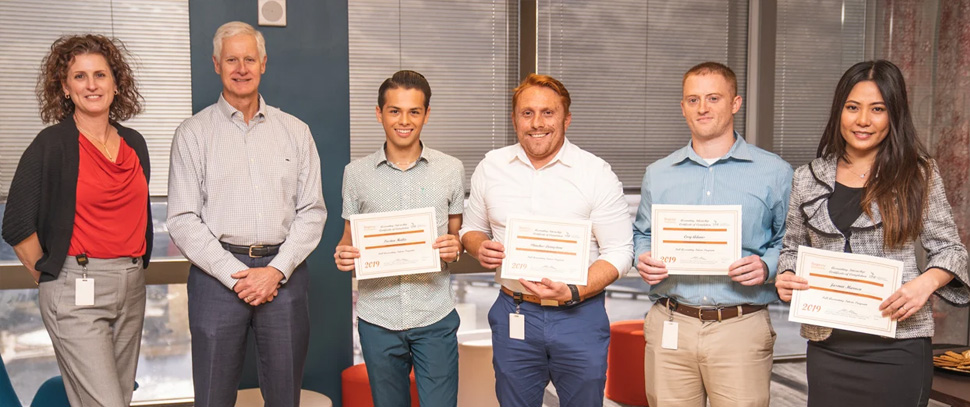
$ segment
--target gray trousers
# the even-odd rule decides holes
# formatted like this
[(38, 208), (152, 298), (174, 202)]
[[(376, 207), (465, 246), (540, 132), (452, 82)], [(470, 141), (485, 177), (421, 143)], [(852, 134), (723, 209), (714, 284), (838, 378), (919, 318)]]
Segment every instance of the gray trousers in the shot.
[(42, 319), (53, 342), (56, 358), (70, 403), (75, 407), (102, 406), (113, 407), (130, 405), (134, 384), (144, 320), (146, 297), (141, 258), (90, 259), (86, 276), (95, 281), (94, 306), (76, 306), (76, 280), (82, 277), (81, 268), (74, 257), (69, 256), (56, 280), (41, 283), (39, 287), (39, 302)]
[[(302, 263), (291, 275), (286, 284), (279, 288), (279, 294), (273, 301), (254, 307), (239, 299), (236, 293), (208, 274), (193, 265), (190, 269), (187, 288), (189, 304), (189, 319), (192, 338), (192, 359), (195, 402), (196, 407), (229, 407), (234, 406), (245, 356), (248, 331), (252, 329), (256, 341), (258, 377), (263, 398), (269, 407), (298, 407), (303, 374), (309, 339), (309, 320), (307, 294), (309, 279), (306, 263)], [(251, 258), (245, 255), (234, 255), (250, 267), (262, 267), (267, 265), (273, 257)]]

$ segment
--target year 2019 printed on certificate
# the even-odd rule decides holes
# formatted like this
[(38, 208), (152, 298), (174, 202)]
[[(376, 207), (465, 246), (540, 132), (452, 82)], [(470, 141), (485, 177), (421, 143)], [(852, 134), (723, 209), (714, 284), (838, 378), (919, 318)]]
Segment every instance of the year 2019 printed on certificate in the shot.
[(904, 264), (900, 261), (864, 255), (823, 250), (804, 246), (799, 246), (795, 274), (808, 280), (810, 289), (793, 291), (789, 315), (790, 321), (895, 338), (897, 321), (882, 315), (878, 305), (900, 288)]
[(592, 223), (587, 220), (572, 220), (534, 217), (510, 216), (506, 222), (505, 253), (500, 277), (508, 279), (523, 279), (536, 282), (546, 278), (567, 284), (586, 285), (588, 276), (589, 256)]
[(437, 237), (437, 226), (434, 209), (429, 207), (411, 210), (351, 215), (349, 219), (351, 228), (353, 245), (360, 251), (360, 257), (355, 259), (356, 277), (359, 280), (383, 277), (441, 271), (441, 266), (438, 249), (431, 248)]

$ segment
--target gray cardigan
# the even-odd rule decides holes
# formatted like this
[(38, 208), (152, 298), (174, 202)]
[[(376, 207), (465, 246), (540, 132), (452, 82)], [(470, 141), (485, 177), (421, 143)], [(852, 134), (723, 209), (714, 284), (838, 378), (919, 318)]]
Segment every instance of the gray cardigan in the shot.
[[(787, 223), (787, 230), (779, 260), (778, 271), (794, 270), (798, 247), (803, 245), (826, 250), (841, 252), (845, 244), (845, 238), (831, 220), (827, 204), (835, 185), (837, 158), (818, 158), (800, 167), (794, 173)], [(970, 302), (970, 293), (968, 289), (967, 250), (960, 240), (944, 190), (943, 183), (934, 162), (928, 198), (922, 217), (923, 231), (919, 238), (922, 245), (927, 251), (927, 268), (940, 268), (956, 276), (952, 282), (936, 291), (937, 295), (950, 303), (964, 305)], [(863, 254), (902, 261), (904, 265), (902, 280), (903, 284), (916, 278), (924, 271), (917, 268), (915, 241), (910, 241), (901, 247), (890, 250), (884, 249), (882, 220), (877, 206), (873, 202), (871, 209), (872, 217), (862, 214), (851, 226), (850, 244), (854, 253)], [(908, 318), (898, 323), (896, 334), (897, 339), (925, 337), (932, 337), (935, 331), (930, 300), (924, 306)], [(824, 340), (830, 336), (832, 329), (803, 323), (800, 334), (809, 340), (818, 341)]]

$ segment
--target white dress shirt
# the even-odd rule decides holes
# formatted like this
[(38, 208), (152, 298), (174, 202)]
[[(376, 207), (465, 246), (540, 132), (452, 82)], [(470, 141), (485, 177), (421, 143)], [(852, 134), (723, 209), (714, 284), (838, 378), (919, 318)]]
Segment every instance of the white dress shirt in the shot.
[(173, 241), (191, 262), (230, 288), (238, 281), (230, 275), (249, 268), (221, 246), (220, 242), (237, 245), (282, 244), (278, 253), (269, 264), (284, 273), (284, 283), (293, 271), (319, 243), (327, 215), (322, 193), (319, 156), (308, 126), (297, 118), (265, 104), (263, 97), (259, 98), (259, 110), (247, 125), (243, 113), (231, 106), (220, 94), (219, 100), (182, 123), (177, 129), (172, 143), (169, 179), (168, 228)]
[[(493, 240), (504, 242), (507, 218), (511, 215), (537, 216), (592, 221), (592, 234), (590, 248), (590, 265), (599, 258), (615, 266), (621, 278), (632, 265), (633, 253), (632, 229), (628, 206), (623, 196), (622, 185), (608, 163), (570, 143), (567, 139), (551, 162), (538, 169), (534, 168), (522, 147), (517, 144), (488, 152), (472, 175), (470, 197), (463, 216), (462, 236), (469, 231), (483, 232)], [(500, 279), (500, 268), (496, 273), (496, 281), (514, 291), (531, 293), (516, 280)]]

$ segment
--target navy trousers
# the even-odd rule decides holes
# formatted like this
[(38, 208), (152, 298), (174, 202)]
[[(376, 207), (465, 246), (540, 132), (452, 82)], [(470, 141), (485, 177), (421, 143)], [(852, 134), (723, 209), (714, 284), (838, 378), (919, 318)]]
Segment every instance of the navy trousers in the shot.
[(457, 330), (459, 326), (459, 315), (453, 309), (446, 317), (430, 325), (399, 331), (390, 330), (358, 319), (358, 328), (363, 356), (365, 361), (375, 407), (408, 407), (410, 403), (410, 384), (409, 375), (413, 365), (420, 406), (433, 407), (453, 407), (457, 406), (458, 376)]
[[(310, 279), (305, 261), (297, 267), (273, 301), (254, 307), (239, 299), (236, 293), (208, 274), (192, 265), (187, 284), (190, 330), (192, 337), (192, 359), (195, 407), (230, 407), (234, 405), (245, 355), (248, 331), (252, 329), (256, 342), (258, 361), (258, 378), (262, 395), (267, 405), (276, 407), (299, 406), (300, 391), (309, 338), (309, 320), (307, 294)], [(250, 258), (246, 255), (234, 255), (249, 267), (263, 267), (269, 264), (273, 256)]]
[(610, 328), (602, 294), (570, 307), (546, 307), (526, 302), (521, 303), (520, 313), (525, 315), (525, 340), (511, 339), (509, 335), (509, 314), (515, 312), (516, 306), (511, 296), (501, 292), (487, 315), (492, 330), (493, 362), (496, 378), (496, 392), (498, 400), (503, 407), (541, 407), (545, 389), (550, 381), (554, 384), (562, 407), (586, 407), (603, 406)]

